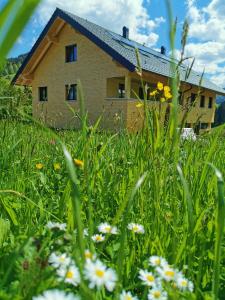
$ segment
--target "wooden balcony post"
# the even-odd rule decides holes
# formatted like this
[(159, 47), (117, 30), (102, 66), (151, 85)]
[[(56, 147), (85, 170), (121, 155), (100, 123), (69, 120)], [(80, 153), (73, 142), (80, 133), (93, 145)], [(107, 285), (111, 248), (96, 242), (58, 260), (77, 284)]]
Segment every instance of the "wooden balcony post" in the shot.
[(130, 99), (131, 97), (131, 77), (128, 75), (126, 75), (125, 78), (125, 97), (126, 99)]

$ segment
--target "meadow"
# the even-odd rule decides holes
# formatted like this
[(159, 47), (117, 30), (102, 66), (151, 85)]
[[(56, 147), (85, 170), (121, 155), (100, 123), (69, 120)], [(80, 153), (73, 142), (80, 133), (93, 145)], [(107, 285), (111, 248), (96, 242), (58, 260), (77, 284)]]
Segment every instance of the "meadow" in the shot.
[[(217, 169), (224, 175), (225, 171), (224, 157), (225, 153), (224, 132), (223, 128), (216, 128), (210, 133), (199, 137), (197, 141), (177, 139), (175, 142), (166, 135), (163, 128), (156, 130), (147, 129), (139, 134), (98, 132), (96, 128), (90, 127), (81, 131), (53, 131), (33, 122), (19, 122), (6, 119), (0, 121), (0, 166), (1, 170), (0, 191), (1, 216), (0, 221), (0, 299), (76, 299), (76, 294), (85, 299), (224, 299), (224, 243), (222, 242), (221, 266), (220, 270), (221, 223), (220, 214), (223, 210), (223, 182)], [(49, 290), (56, 290), (47, 294), (42, 294)]]

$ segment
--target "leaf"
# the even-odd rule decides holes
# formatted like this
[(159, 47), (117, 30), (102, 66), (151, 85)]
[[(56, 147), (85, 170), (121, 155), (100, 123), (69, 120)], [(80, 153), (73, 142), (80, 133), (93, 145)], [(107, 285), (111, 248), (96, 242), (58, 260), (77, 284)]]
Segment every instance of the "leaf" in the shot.
[(12, 0), (7, 3), (3, 9), (0, 14), (0, 66), (11, 49), (27, 23), (38, 4), (39, 4), (40, 0)]

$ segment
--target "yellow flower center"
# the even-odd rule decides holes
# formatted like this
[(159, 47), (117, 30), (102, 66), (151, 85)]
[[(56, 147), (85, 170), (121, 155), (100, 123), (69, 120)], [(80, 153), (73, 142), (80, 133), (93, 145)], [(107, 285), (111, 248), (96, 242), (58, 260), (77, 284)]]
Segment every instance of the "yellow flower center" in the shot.
[(65, 260), (65, 257), (60, 257), (59, 260), (62, 264)]
[(101, 241), (102, 239), (102, 237), (98, 235), (96, 237), (96, 241)]
[(74, 274), (73, 273), (72, 271), (68, 271), (66, 274), (66, 278), (71, 279), (72, 279)]
[(110, 231), (111, 233), (111, 226), (105, 226), (105, 231), (109, 233)]
[(90, 252), (86, 252), (85, 255), (86, 260), (87, 259), (91, 259), (92, 257), (92, 253)]
[(186, 287), (187, 287), (187, 281), (186, 280), (182, 280), (181, 282), (181, 286)]
[(158, 265), (160, 265), (161, 261), (159, 258), (156, 258), (155, 260), (155, 264)]
[(147, 281), (152, 282), (154, 282), (155, 279), (153, 275), (148, 274), (146, 277)]
[(139, 227), (136, 225), (133, 226), (133, 231), (135, 232), (139, 230)]
[(175, 273), (175, 272), (171, 270), (167, 270), (166, 272), (165, 270), (165, 275), (169, 277), (174, 277)]
[(124, 299), (125, 300), (132, 300), (132, 297), (130, 295), (126, 295)]
[(103, 270), (97, 269), (95, 272), (96, 275), (101, 278), (104, 276), (105, 272)]
[(160, 298), (161, 294), (161, 292), (159, 291), (155, 291), (154, 290), (153, 295), (155, 298)]

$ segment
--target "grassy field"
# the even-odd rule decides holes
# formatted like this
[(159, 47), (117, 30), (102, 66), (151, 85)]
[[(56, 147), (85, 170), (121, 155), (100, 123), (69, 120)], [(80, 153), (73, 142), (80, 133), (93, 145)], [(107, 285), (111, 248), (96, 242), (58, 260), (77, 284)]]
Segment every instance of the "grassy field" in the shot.
[[(79, 131), (62, 131), (53, 133), (37, 125), (8, 121), (0, 121), (0, 168), (1, 172), (0, 189), (0, 299), (31, 299), (47, 290), (57, 289), (54, 296), (46, 294), (36, 299), (76, 299), (74, 295), (78, 295), (83, 299), (216, 299), (215, 295), (220, 275), (219, 299), (224, 299), (225, 269), (223, 265), (225, 257), (222, 246), (222, 267), (218, 270), (219, 262), (220, 224), (220, 216), (217, 212), (222, 195), (223, 184), (211, 163), (224, 174), (225, 170), (224, 158), (225, 152), (224, 131), (217, 129), (195, 141), (177, 141), (176, 145), (162, 134), (153, 132), (130, 135), (125, 132), (114, 134), (96, 132), (93, 128), (85, 132)], [(56, 229), (50, 222), (66, 223)], [(98, 226), (105, 222), (117, 228), (112, 228), (106, 225)], [(68, 295), (60, 295), (58, 290), (64, 291)], [(102, 236), (94, 236), (100, 229)], [(83, 229), (88, 229), (88, 234), (83, 234)], [(169, 261), (167, 266), (162, 257)], [(149, 258), (156, 255), (162, 259), (153, 258)], [(138, 226), (130, 223), (136, 223), (143, 226)]]

